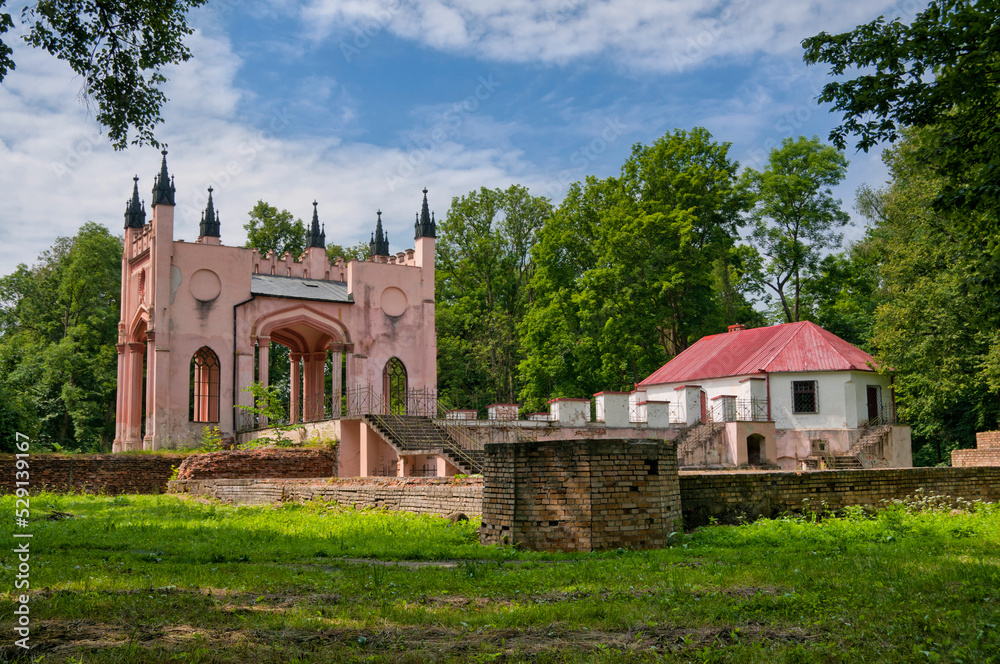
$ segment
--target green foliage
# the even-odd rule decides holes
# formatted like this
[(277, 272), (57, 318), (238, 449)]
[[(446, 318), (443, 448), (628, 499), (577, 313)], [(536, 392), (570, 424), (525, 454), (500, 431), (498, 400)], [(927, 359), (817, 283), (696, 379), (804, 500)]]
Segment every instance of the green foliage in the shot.
[(525, 385), (521, 395), (534, 408), (551, 396), (585, 397), (600, 389), (628, 389), (701, 336), (723, 330), (729, 316), (746, 316), (751, 324), (759, 320), (745, 298), (755, 258), (734, 246), (741, 212), (748, 202), (736, 179), (737, 164), (728, 158), (728, 144), (714, 142), (706, 129), (668, 133), (650, 146), (636, 144), (619, 177), (600, 180), (592, 177), (571, 186), (565, 200), (541, 230), (533, 255), (537, 270), (531, 285), (534, 301), (521, 326), (527, 356), (520, 366)]
[(286, 210), (279, 211), (260, 199), (249, 213), (249, 219), (244, 226), (248, 236), (246, 247), (256, 249), (263, 255), (273, 251), (278, 257), (288, 252), (296, 259), (305, 251), (307, 231), (304, 222), (296, 219)]
[(73, 238), (58, 238), (52, 248), (41, 255), (36, 266), (19, 265), (14, 273), (0, 278), (0, 394), (8, 396), (0, 407), (0, 427), (17, 429), (45, 448), (57, 445), (70, 450), (95, 451), (109, 450), (114, 428), (117, 326), (119, 314), (121, 242), (102, 226), (87, 222)]
[[(96, 118), (108, 131), (109, 138), (116, 150), (124, 149), (130, 144), (157, 144), (153, 130), (162, 120), (160, 110), (166, 98), (161, 89), (166, 80), (162, 72), (165, 66), (186, 61), (192, 55), (182, 40), (193, 32), (186, 22), (186, 12), (203, 4), (206, 0), (132, 0), (128, 2), (71, 0), (58, 2), (38, 1), (23, 8), (22, 19), (28, 29), (23, 38), (30, 46), (43, 49), (67, 63), (83, 81), (82, 94), (89, 106), (96, 106)], [(11, 47), (0, 41), (0, 82), (15, 68)], [(10, 15), (0, 11), (0, 37), (14, 26)]]
[(368, 242), (362, 241), (350, 247), (346, 247), (336, 244), (327, 244), (326, 253), (329, 260), (334, 261), (337, 257), (341, 257), (347, 262), (351, 260), (365, 261), (369, 256), (370, 250), (370, 246)]
[(874, 222), (858, 254), (877, 259), (879, 300), (870, 343), (881, 366), (895, 370), (896, 405), (900, 416), (913, 427), (915, 462), (925, 466), (949, 462), (950, 449), (973, 446), (975, 430), (996, 427), (1000, 411), (995, 394), (1000, 385), (992, 382), (993, 347), (1000, 322), (1000, 308), (992, 288), (983, 288), (982, 279), (993, 272), (991, 253), (964, 225), (955, 223), (954, 215), (938, 209), (933, 204), (942, 182), (923, 157), (940, 140), (934, 131), (911, 132), (884, 156), (892, 183), (882, 190), (862, 189), (858, 207)]
[(442, 399), (458, 405), (465, 405), (470, 394), (484, 394), (488, 401), (514, 402), (520, 389), (517, 367), (523, 356), (521, 336), (517, 328), (529, 305), (531, 295), (528, 286), (533, 270), (531, 255), (537, 233), (552, 213), (548, 199), (531, 195), (525, 187), (513, 185), (505, 190), (484, 188), (454, 199), (445, 219), (439, 224), (436, 251), (437, 334), (439, 351), (438, 384)]
[(1000, 137), (997, 132), (997, 68), (1000, 51), (1000, 35), (995, 28), (999, 13), (995, 3), (966, 0), (934, 0), (909, 23), (882, 17), (846, 33), (831, 35), (825, 32), (803, 41), (806, 63), (826, 63), (837, 80), (827, 84), (818, 100), (843, 113), (843, 121), (829, 136), (839, 148), (844, 148), (850, 135), (857, 136), (857, 147), (866, 151), (882, 142), (898, 140), (905, 128), (938, 128), (943, 139), (936, 150), (924, 156), (940, 179), (935, 207), (979, 211), (979, 215), (955, 218), (956, 224), (978, 229), (983, 235), (996, 233), (1000, 190), (996, 178), (996, 155), (1000, 153)]
[(204, 426), (197, 450), (199, 452), (211, 452), (223, 450), (221, 432), (217, 426)]
[(241, 390), (251, 393), (254, 399), (253, 405), (245, 405), (237, 404), (238, 408), (256, 415), (260, 418), (267, 418), (269, 434), (254, 439), (242, 447), (245, 449), (268, 446), (287, 447), (294, 445), (294, 441), (286, 435), (292, 431), (304, 431), (304, 425), (289, 423), (283, 397), (279, 388), (272, 385), (265, 386), (256, 381)]
[(750, 214), (753, 225), (752, 238), (757, 249), (767, 260), (763, 268), (763, 282), (777, 297), (786, 322), (801, 321), (800, 303), (803, 286), (817, 269), (823, 250), (839, 246), (843, 236), (836, 231), (850, 221), (849, 215), (841, 209), (839, 199), (834, 198), (831, 188), (843, 181), (848, 162), (842, 153), (814, 138), (785, 139), (780, 147), (771, 151), (767, 168), (760, 172), (748, 168), (743, 177), (746, 185), (755, 197), (755, 204)]

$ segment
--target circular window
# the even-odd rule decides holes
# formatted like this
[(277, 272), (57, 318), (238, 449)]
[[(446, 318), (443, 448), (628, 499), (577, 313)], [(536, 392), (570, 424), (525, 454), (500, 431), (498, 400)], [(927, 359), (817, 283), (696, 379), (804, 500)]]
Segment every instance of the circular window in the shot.
[(381, 307), (384, 313), (394, 317), (401, 316), (406, 310), (408, 303), (406, 295), (401, 289), (394, 287), (389, 287), (382, 291), (381, 300)]
[(210, 301), (215, 299), (221, 293), (221, 281), (218, 275), (210, 269), (200, 269), (193, 274), (190, 281), (190, 291), (193, 297), (201, 301)]

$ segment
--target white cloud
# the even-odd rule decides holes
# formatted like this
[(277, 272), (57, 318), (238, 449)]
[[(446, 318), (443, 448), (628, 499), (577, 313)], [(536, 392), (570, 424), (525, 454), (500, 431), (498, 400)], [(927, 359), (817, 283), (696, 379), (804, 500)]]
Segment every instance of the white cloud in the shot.
[(621, 68), (665, 72), (681, 71), (719, 60), (730, 60), (753, 54), (787, 54), (801, 51), (800, 40), (821, 31), (845, 31), (882, 13), (907, 14), (912, 0), (846, 0), (835, 3), (824, 0), (810, 0), (794, 3), (783, 0), (707, 0), (703, 2), (630, 0), (510, 0), (502, 3), (477, 0), (350, 0), (313, 0), (302, 9), (302, 17), (314, 40), (361, 31), (371, 36), (382, 29), (431, 48), (507, 62), (541, 62), (561, 65), (580, 58), (608, 58)]
[[(266, 105), (238, 87), (235, 78), (241, 62), (226, 36), (196, 32), (189, 42), (194, 58), (170, 71), (161, 137), (169, 146), (168, 164), (177, 186), (175, 238), (195, 240), (208, 186), (213, 186), (215, 203), (221, 215), (223, 243), (237, 245), (245, 241), (244, 223), (247, 213), (260, 198), (307, 221), (315, 198), (330, 242), (349, 245), (366, 238), (374, 227), (375, 211), (381, 207), (394, 250), (412, 246), (412, 223), (424, 186), (429, 187), (431, 205), (442, 217), (453, 197), (480, 186), (506, 186), (513, 181), (509, 173), (531, 170), (514, 148), (468, 144), (459, 131), (416, 152), (348, 140), (326, 126), (321, 136), (298, 124), (295, 116), (318, 105), (331, 106), (343, 124), (350, 125), (353, 104), (333, 78), (303, 79), (302, 84), (317, 93), (308, 101), (268, 99)], [(17, 70), (0, 87), (0, 238), (0, 274), (10, 273), (19, 262), (33, 263), (57, 236), (73, 236), (84, 221), (96, 221), (121, 234), (125, 204), (131, 193), (133, 173), (139, 175), (140, 196), (149, 204), (153, 175), (159, 170), (160, 156), (152, 147), (115, 152), (76, 97), (78, 83), (66, 66), (42, 52), (16, 45)], [(491, 121), (482, 110), (465, 118), (467, 126), (487, 127)]]

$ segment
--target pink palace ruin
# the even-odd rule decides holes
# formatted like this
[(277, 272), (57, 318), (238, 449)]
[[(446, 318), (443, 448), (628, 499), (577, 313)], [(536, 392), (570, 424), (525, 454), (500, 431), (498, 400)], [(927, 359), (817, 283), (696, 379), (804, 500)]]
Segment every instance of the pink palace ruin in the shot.
[(373, 395), (394, 394), (397, 401), (436, 386), (436, 349), (434, 317), (434, 264), (435, 222), (429, 213), (426, 192), (415, 226), (415, 247), (391, 256), (379, 213), (369, 261), (328, 260), (316, 201), (305, 252), (301, 256), (262, 254), (253, 249), (223, 246), (211, 189), (196, 242), (173, 239), (175, 189), (164, 154), (152, 191), (152, 218), (147, 224), (145, 206), (139, 201), (138, 176), (126, 211), (118, 349), (118, 387), (114, 451), (147, 450), (190, 445), (199, 440), (206, 425), (216, 426), (225, 434), (268, 425), (240, 407), (254, 404), (248, 388), (256, 381), (267, 386), (270, 342), (286, 346), (290, 354), (290, 420), (296, 422), (338, 417), (346, 400), (365, 402)]
[[(414, 226), (414, 248), (391, 255), (379, 211), (366, 260), (328, 259), (316, 201), (304, 253), (296, 257), (222, 245), (211, 187), (196, 242), (173, 239), (175, 192), (164, 154), (152, 191), (152, 217), (148, 224), (136, 181), (126, 209), (118, 351), (118, 387), (114, 452), (196, 446), (207, 426), (241, 442), (273, 433), (274, 424), (292, 424), (299, 441), (315, 437), (338, 440), (338, 476), (454, 475), (481, 471), (484, 443), (592, 439), (650, 439), (675, 441), (681, 467), (775, 467), (786, 468), (911, 466), (909, 428), (896, 422), (891, 378), (877, 373), (872, 356), (808, 322), (748, 330), (736, 324), (726, 334), (705, 337), (628, 392), (600, 392), (592, 399), (551, 399), (549, 411), (521, 417), (518, 404), (494, 404), (484, 413), (444, 408), (436, 399), (435, 274), (435, 217), (429, 212), (426, 189)], [(279, 352), (288, 362), (287, 381), (280, 379), (286, 405), (280, 422), (268, 422), (250, 389), (253, 384), (269, 386), (269, 366), (279, 366)]]

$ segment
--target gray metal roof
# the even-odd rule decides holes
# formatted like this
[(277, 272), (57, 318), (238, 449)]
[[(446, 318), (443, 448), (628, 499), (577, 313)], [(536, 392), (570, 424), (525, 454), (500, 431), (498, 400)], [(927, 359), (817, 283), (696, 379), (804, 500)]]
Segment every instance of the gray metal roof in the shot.
[(270, 275), (252, 274), (251, 291), (252, 295), (346, 303), (353, 302), (353, 298), (348, 294), (347, 283), (343, 282)]

